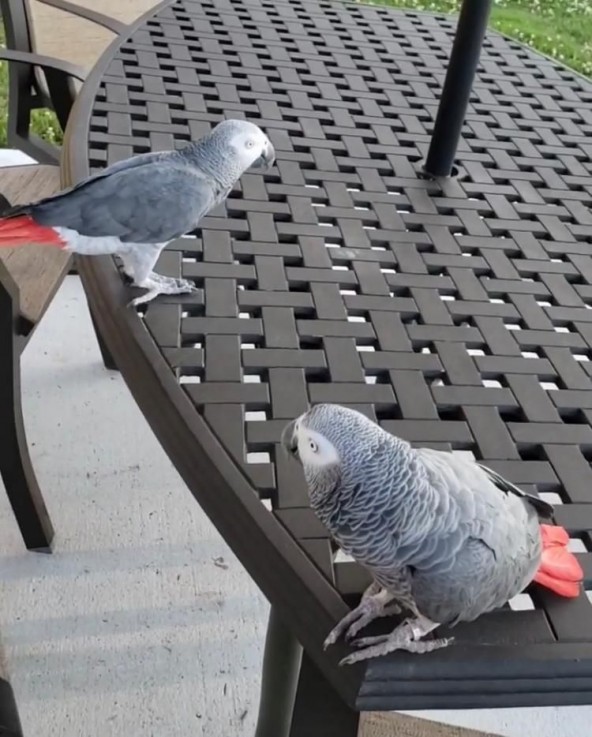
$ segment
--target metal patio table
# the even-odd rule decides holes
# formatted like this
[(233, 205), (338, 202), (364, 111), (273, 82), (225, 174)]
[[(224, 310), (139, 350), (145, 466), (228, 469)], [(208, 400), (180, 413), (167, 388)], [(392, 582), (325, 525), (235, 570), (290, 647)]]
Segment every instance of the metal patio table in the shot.
[(311, 402), (337, 402), (357, 408), (415, 444), (468, 452), (520, 485), (556, 503), (556, 520), (570, 531), (590, 587), (592, 511), (592, 214), (592, 83), (494, 32), (486, 35), (452, 177), (425, 177), (425, 163), (456, 26), (456, 19), (372, 6), (303, 0), (180, 0), (161, 4), (110, 47), (84, 85), (67, 129), (63, 170), (66, 183), (134, 153), (177, 147), (204, 134), (223, 117), (246, 117), (263, 126), (277, 147), (278, 163), (268, 174), (246, 174), (225, 204), (205, 219), (201, 230), (170, 245), (157, 266), (162, 272), (195, 280), (199, 293), (158, 299), (139, 312), (125, 306), (133, 295), (112, 258), (80, 259), (79, 268), (100, 332), (137, 402), (191, 491), (272, 604), (258, 737), (355, 735), (359, 710), (455, 708), (590, 703), (592, 699), (592, 611), (587, 594), (567, 602), (533, 587), (523, 599), (527, 609), (507, 608), (455, 629), (455, 645), (421, 656), (399, 653), (351, 667), (338, 667), (345, 644), (323, 651), (321, 641), (369, 582), (366, 573), (352, 561), (341, 559), (310, 509), (301, 473), (279, 447), (281, 428)]

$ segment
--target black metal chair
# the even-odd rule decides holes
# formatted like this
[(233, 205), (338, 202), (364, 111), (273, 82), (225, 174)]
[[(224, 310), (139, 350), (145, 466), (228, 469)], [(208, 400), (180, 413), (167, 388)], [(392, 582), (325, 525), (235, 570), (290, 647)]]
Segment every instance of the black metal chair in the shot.
[[(60, 126), (64, 130), (77, 93), (76, 80), (84, 81), (86, 70), (71, 63), (36, 53), (32, 25), (32, 15), (28, 0), (0, 0), (0, 8), (5, 31), (6, 48), (0, 50), (0, 59), (9, 61), (9, 100), (7, 128), (8, 146), (21, 150), (41, 163), (55, 163), (59, 161), (60, 151), (58, 147), (43, 140), (31, 132), (31, 114), (34, 110), (47, 108), (55, 112)], [(127, 28), (123, 23), (90, 9), (80, 7), (66, 0), (35, 0), (41, 3), (85, 19), (104, 27), (116, 35)]]
[[(76, 81), (83, 83), (87, 71), (79, 66), (53, 57), (37, 54), (34, 50), (30, 8), (27, 0), (0, 0), (0, 9), (6, 37), (6, 48), (0, 48), (0, 60), (8, 61), (8, 74), (9, 80), (8, 101), (7, 140), (9, 146), (24, 152), (41, 164), (59, 165), (61, 152), (59, 147), (42, 139), (31, 131), (31, 115), (34, 110), (46, 108), (54, 111), (60, 125), (64, 131), (77, 94)], [(95, 11), (79, 7), (65, 0), (35, 0), (41, 3), (78, 16), (98, 24), (117, 34), (125, 30), (126, 25)], [(97, 331), (97, 337), (105, 365), (112, 370), (116, 368)], [(75, 262), (70, 261), (70, 273), (76, 273)]]

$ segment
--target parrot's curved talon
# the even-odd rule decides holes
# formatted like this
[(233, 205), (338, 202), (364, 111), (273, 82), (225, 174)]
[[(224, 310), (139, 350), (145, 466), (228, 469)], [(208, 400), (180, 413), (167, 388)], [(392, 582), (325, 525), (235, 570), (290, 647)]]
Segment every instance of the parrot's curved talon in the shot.
[(163, 293), (157, 288), (150, 289), (144, 294), (130, 301), (128, 304), (129, 307), (136, 307), (142, 304), (148, 303), (154, 299), (160, 294)]
[(361, 630), (365, 628), (370, 622), (374, 620), (376, 615), (366, 614), (367, 615), (362, 615), (359, 619), (352, 623), (351, 625), (345, 633), (344, 638), (347, 643), (351, 642)]
[(177, 280), (176, 279), (177, 283), (173, 285), (167, 285), (165, 289), (164, 294), (169, 294), (173, 295), (180, 294), (187, 294), (194, 293), (198, 291), (194, 284), (185, 280)]
[(327, 650), (331, 645), (335, 644), (340, 634), (337, 630), (336, 628), (332, 630), (323, 643), (323, 650)]
[(367, 589), (357, 607), (349, 612), (334, 628), (329, 634), (324, 643), (324, 649), (337, 641), (343, 633), (345, 641), (350, 641), (365, 627), (377, 618), (393, 613), (397, 605), (391, 603), (393, 596), (380, 586), (374, 582)]
[(326, 650), (329, 646), (335, 644), (344, 631), (348, 624), (352, 621), (353, 617), (351, 616), (354, 612), (351, 612), (339, 622), (333, 629), (326, 638), (323, 644), (323, 648)]
[(360, 660), (360, 658), (355, 658), (356, 653), (347, 656), (340, 660), (338, 664), (339, 666), (350, 665), (357, 661), (358, 660)]
[(192, 282), (188, 280), (183, 279), (179, 280), (180, 284), (180, 288), (183, 288), (184, 293), (196, 293), (201, 290)]
[(372, 603), (372, 598), (362, 600), (358, 607), (349, 612), (334, 628), (327, 637), (324, 644), (324, 648), (336, 642), (343, 633), (344, 639), (348, 640), (377, 616)]
[(362, 613), (350, 626), (347, 630), (344, 636), (345, 642), (351, 642), (361, 630), (377, 618), (398, 614), (402, 611), (400, 606), (394, 603), (388, 606), (383, 605), (375, 599), (369, 603), (370, 609)]

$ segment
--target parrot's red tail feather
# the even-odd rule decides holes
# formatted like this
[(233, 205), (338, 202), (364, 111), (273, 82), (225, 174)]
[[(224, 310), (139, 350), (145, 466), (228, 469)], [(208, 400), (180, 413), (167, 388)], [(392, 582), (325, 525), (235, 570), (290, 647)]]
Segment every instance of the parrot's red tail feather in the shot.
[(16, 217), (0, 218), (0, 248), (12, 248), (29, 244), (38, 244), (62, 248), (67, 244), (52, 227), (39, 225), (28, 215), (21, 215)]
[(546, 525), (542, 524), (541, 529), (543, 548), (541, 564), (535, 576), (534, 581), (563, 597), (574, 598), (578, 596), (584, 576), (581, 566), (574, 554), (568, 548), (569, 536), (565, 529), (559, 526)]

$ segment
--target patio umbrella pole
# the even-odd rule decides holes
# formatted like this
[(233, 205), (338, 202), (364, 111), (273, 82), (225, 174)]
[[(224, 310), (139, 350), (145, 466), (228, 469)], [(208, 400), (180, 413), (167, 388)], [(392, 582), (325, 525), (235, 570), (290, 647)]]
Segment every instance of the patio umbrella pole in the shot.
[(485, 35), (492, 4), (492, 0), (464, 0), (461, 7), (459, 19), (429, 149), (424, 168), (426, 174), (433, 177), (447, 177), (452, 173), (454, 161), (465, 117)]

